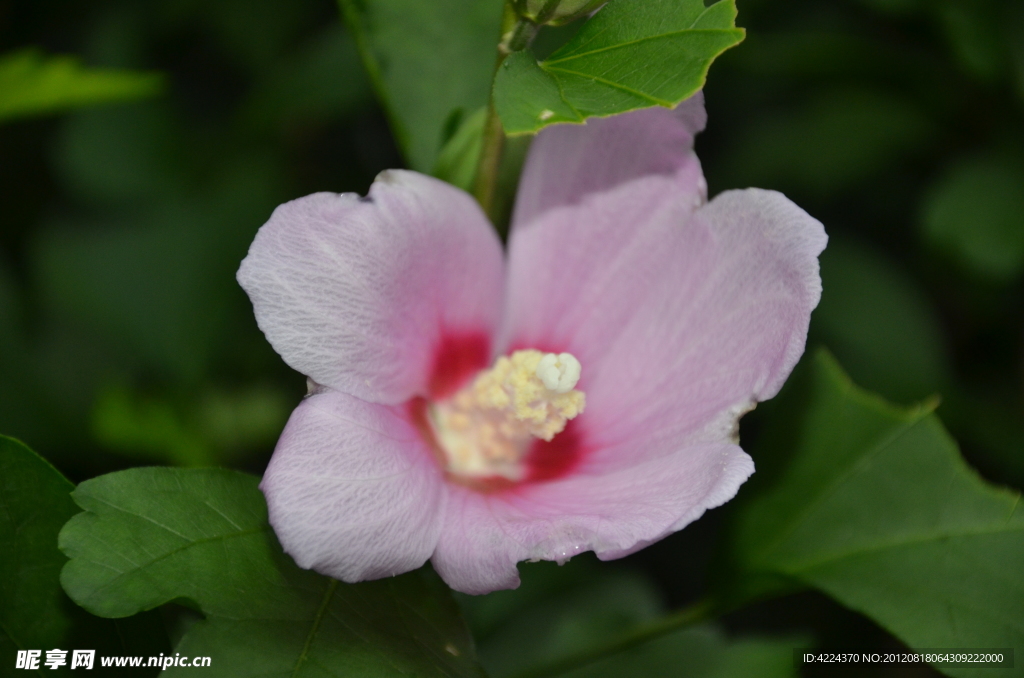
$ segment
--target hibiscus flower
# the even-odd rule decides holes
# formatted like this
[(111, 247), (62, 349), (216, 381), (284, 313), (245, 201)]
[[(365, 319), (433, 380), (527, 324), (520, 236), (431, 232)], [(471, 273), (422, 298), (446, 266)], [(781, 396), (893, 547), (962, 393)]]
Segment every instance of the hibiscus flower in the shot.
[(452, 589), (477, 594), (518, 586), (519, 560), (564, 560), (590, 549), (601, 559), (617, 559), (665, 537), (732, 498), (755, 468), (738, 443), (737, 418), (777, 392), (804, 350), (810, 313), (821, 296), (817, 258), (827, 241), (821, 224), (777, 192), (754, 189), (724, 192), (709, 202), (692, 138), (706, 122), (700, 93), (673, 110), (659, 108), (543, 130), (536, 138), (522, 174), (507, 251), (472, 198), (455, 187), (412, 171), (382, 172), (367, 195), (318, 193), (279, 206), (259, 232), (237, 276), (253, 303), (259, 327), (286, 362), (309, 379), (309, 394), (290, 416), (261, 484), (272, 524), (284, 548), (300, 566), (349, 582), (397, 575), (429, 561)]

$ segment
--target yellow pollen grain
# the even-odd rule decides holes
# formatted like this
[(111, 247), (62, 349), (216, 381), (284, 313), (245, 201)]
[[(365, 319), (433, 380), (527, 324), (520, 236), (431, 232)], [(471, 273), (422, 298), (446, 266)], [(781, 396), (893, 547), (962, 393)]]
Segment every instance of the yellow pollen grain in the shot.
[[(494, 367), (479, 374), (469, 386), (461, 390), (448, 401), (434, 406), (432, 419), (438, 439), (448, 458), (449, 472), (472, 476), (489, 476), (498, 475), (517, 480), (523, 473), (521, 462), (533, 439), (551, 440), (564, 429), (568, 421), (582, 413), (585, 406), (585, 393), (576, 389), (560, 392), (548, 388), (538, 374), (538, 366), (546, 354), (534, 349), (517, 351), (497, 360)], [(547, 358), (550, 364), (562, 357), (575, 362), (577, 378), (580, 364), (570, 355), (555, 356)]]

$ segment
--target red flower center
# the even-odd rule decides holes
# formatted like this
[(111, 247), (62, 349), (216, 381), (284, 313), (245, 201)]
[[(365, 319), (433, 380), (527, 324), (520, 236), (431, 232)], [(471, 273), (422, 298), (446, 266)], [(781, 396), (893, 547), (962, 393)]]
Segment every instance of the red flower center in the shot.
[(565, 476), (575, 468), (584, 456), (583, 431), (578, 420), (572, 420), (583, 408), (584, 394), (573, 389), (579, 374), (579, 363), (569, 354), (544, 354), (535, 350), (523, 350), (499, 359), (489, 370), (490, 342), (485, 333), (465, 333), (445, 337), (438, 345), (429, 382), (429, 398), (415, 398), (408, 403), (409, 415), (451, 481), (488, 493), (511, 490), (524, 483), (552, 481)]

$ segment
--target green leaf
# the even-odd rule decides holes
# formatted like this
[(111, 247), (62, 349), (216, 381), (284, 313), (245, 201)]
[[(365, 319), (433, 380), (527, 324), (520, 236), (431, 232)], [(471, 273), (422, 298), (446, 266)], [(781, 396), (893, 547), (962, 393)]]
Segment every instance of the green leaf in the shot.
[(943, 176), (925, 199), (922, 229), (925, 239), (969, 272), (983, 279), (1004, 283), (1019, 277), (1024, 269), (1024, 163), (1013, 157), (981, 156), (966, 160), (954, 166)]
[[(21, 443), (5, 436), (0, 436), (0, 552), (3, 556), (0, 560), (0, 648), (10, 643), (19, 649), (55, 648), (66, 636), (71, 626), (71, 620), (63, 608), (64, 598), (58, 580), (60, 570), (66, 560), (56, 548), (56, 536), (62, 525), (77, 511), (69, 494), (75, 487), (49, 464)], [(11, 666), (5, 652), (0, 658), (4, 666)]]
[(0, 436), (0, 555), (0, 643), (0, 667), (7, 669), (15, 665), (15, 652), (21, 649), (38, 650), (78, 648), (96, 649), (99, 656), (155, 654), (168, 649), (159, 616), (148, 614), (125, 621), (98, 620), (72, 605), (61, 589), (59, 576), (66, 559), (57, 548), (57, 537), (61, 527), (77, 511), (70, 494), (75, 487), (47, 462), (14, 438)]
[(478, 596), (455, 593), (475, 639), (484, 643), (494, 634), (500, 633), (513, 618), (534, 614), (533, 609), (543, 609), (552, 601), (563, 595), (574, 595), (577, 590), (599, 586), (610, 577), (616, 577), (617, 567), (602, 564), (591, 554), (584, 553), (561, 565), (548, 561), (520, 563), (519, 568), (521, 585), (515, 590), (501, 590)]
[(812, 645), (808, 639), (764, 640), (728, 640), (714, 627), (668, 630), (662, 596), (650, 579), (640, 573), (582, 555), (563, 566), (545, 562), (521, 565), (522, 586), (514, 591), (499, 591), (483, 596), (463, 596), (459, 598), (471, 622), (482, 662), (492, 678), (535, 678), (557, 676), (616, 678), (627, 676), (707, 678), (786, 677), (795, 675), (791, 648)]
[(744, 31), (734, 26), (736, 11), (734, 0), (721, 0), (706, 8), (702, 0), (613, 0), (587, 22), (571, 40), (540, 63), (526, 50), (506, 59), (495, 78), (494, 101), (507, 134), (533, 133), (550, 124), (565, 122), (580, 123), (591, 116), (608, 116), (656, 105), (672, 107), (702, 88), (710, 64), (717, 56), (743, 39)]
[(610, 573), (606, 572), (583, 585), (578, 582), (566, 582), (561, 588), (552, 591), (542, 600), (520, 611), (478, 643), (481, 661), (492, 678), (511, 676), (534, 666), (547, 665), (573, 655), (595, 650), (616, 640), (644, 623), (653, 621), (664, 611), (660, 593), (648, 579), (636, 573), (618, 571)]
[(466, 119), (443, 148), (432, 173), (436, 177), (454, 185), (468, 192), (472, 190), (478, 163), (483, 146), (483, 134), (486, 117), (486, 108), (481, 108)]
[[(748, 596), (778, 592), (786, 580), (820, 589), (847, 606), (869, 616), (913, 648), (1024, 647), (1024, 521), (1020, 495), (988, 484), (963, 462), (954, 443), (928, 405), (899, 410), (853, 385), (830, 356), (822, 352), (814, 357), (806, 380), (796, 379), (774, 411), (793, 414), (797, 419), (775, 418), (755, 459), (759, 465), (762, 489), (741, 510), (732, 554), (743, 575), (740, 581)], [(945, 668), (953, 676), (982, 675), (983, 669)]]
[(589, 665), (560, 674), (561, 678), (620, 678), (624, 676), (643, 676), (647, 678), (674, 678), (684, 675), (688, 678), (747, 678), (754, 675), (760, 678), (795, 678), (797, 674), (793, 660), (793, 648), (799, 646), (801, 641), (794, 639), (727, 639), (722, 632), (711, 626), (673, 632)]
[(391, 579), (348, 585), (297, 567), (280, 548), (267, 521), (265, 504), (254, 477), (232, 471), (147, 468), (114, 473), (82, 483), (72, 497), (86, 511), (74, 517), (60, 533), (60, 547), (71, 559), (60, 576), (66, 591), (79, 604), (100, 616), (121, 617), (174, 600), (186, 600), (207, 616), (188, 631), (175, 650), (185, 656), (212, 656), (221, 676), (344, 676), (355, 675), (478, 676), (471, 640), (445, 587), (431, 572), (423, 570)]
[(972, 391), (955, 380), (944, 331), (931, 299), (912, 276), (879, 252), (862, 244), (833, 235), (820, 259), (823, 290), (822, 301), (812, 317), (810, 338), (829, 346), (855, 382), (893, 401), (907, 403), (941, 392), (942, 402), (939, 412), (945, 425), (973, 454), (973, 460), (1004, 481), (1019, 487), (1024, 480), (1024, 425), (1013, 401), (989, 390)]
[(83, 67), (74, 56), (46, 56), (33, 48), (0, 56), (0, 120), (36, 115), (79, 107), (152, 96), (162, 91), (163, 81), (161, 74), (109, 69), (91, 69)]
[(500, 30), (503, 4), (500, 0), (339, 0), (348, 30), (354, 35), (373, 85), (390, 119), (392, 131), (411, 168), (427, 173), (433, 169), (445, 139), (444, 128), (453, 117), (461, 118), (487, 104)]

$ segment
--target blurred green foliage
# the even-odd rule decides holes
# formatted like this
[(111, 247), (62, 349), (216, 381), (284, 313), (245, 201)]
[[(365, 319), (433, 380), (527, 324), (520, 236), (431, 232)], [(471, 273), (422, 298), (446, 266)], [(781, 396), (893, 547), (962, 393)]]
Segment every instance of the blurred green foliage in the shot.
[(568, 567), (546, 562), (522, 566), (523, 582), (518, 590), (497, 592), (481, 597), (459, 595), (477, 641), (480, 660), (493, 678), (513, 676), (538, 664), (548, 664), (566, 656), (597, 648), (646, 623), (652, 622), (664, 613), (664, 603), (657, 588), (650, 579), (635, 571), (603, 571), (593, 558), (588, 556), (575, 559)]
[(483, 144), (483, 134), (486, 117), (486, 108), (482, 107), (464, 119), (442, 148), (431, 174), (469, 192), (472, 188)]
[(565, 678), (617, 678), (627, 675), (641, 675), (647, 678), (675, 678), (683, 667), (690, 678), (745, 678), (751, 676), (762, 678), (790, 678), (798, 675), (793, 659), (793, 648), (802, 645), (798, 638), (788, 637), (728, 639), (722, 631), (714, 627), (697, 627), (664, 635), (642, 645), (590, 664), (559, 674)]
[[(480, 660), (492, 678), (555, 676), (600, 678), (633, 675), (672, 678), (684, 667), (689, 678), (738, 678), (755, 675), (764, 678), (786, 678), (797, 675), (791, 648), (809, 645), (809, 639), (799, 636), (728, 639), (721, 629), (710, 624), (643, 639), (645, 630), (656, 626), (665, 615), (663, 595), (654, 581), (641, 571), (600, 564), (588, 553), (563, 566), (547, 562), (520, 565), (522, 584), (516, 591), (499, 591), (481, 597), (458, 595), (477, 643)], [(635, 635), (636, 641), (608, 654), (607, 645)], [(566, 662), (576, 667), (566, 670)]]
[(1010, 0), (920, 2), (916, 0), (865, 0), (828, 3), (749, 0), (740, 5), (740, 25), (748, 27), (748, 41), (719, 60), (706, 89), (710, 127), (696, 142), (713, 193), (726, 188), (751, 185), (779, 189), (823, 222), (832, 240), (821, 260), (824, 291), (821, 304), (812, 317), (811, 342), (828, 344), (855, 382), (901, 403), (935, 394), (941, 398), (939, 413), (972, 461), (993, 481), (1024, 487), (1024, 292), (1020, 272), (1024, 264), (1024, 50), (1024, 5)]
[(157, 73), (140, 73), (111, 69), (85, 69), (74, 57), (60, 56), (46, 57), (35, 49), (30, 48), (0, 56), (0, 121), (85, 106), (153, 96), (162, 89), (162, 80)]
[(487, 104), (496, 54), (495, 46), (500, 37), (503, 0), (433, 0), (429, 4), (418, 0), (379, 0), (372, 2), (357, 0), (338, 0), (342, 13), (358, 43), (368, 73), (389, 117), (392, 132), (410, 168), (423, 172), (432, 171), (442, 147), (458, 125), (475, 111)]
[(955, 163), (935, 185), (923, 202), (922, 229), (924, 238), (967, 272), (1000, 283), (1012, 282), (1024, 269), (1024, 153), (999, 157), (974, 157)]
[(859, 384), (904, 402), (918, 400), (945, 390), (951, 380), (951, 367), (940, 319), (928, 296), (913, 277), (884, 253), (855, 240), (847, 240), (841, 235), (834, 235), (821, 259), (822, 284), (828, 295), (827, 301), (814, 314), (816, 338), (843, 356), (843, 365), (857, 375)]
[[(0, 55), (62, 54), (65, 73), (159, 73), (164, 86), (158, 97), (39, 118), (14, 117), (0, 126), (0, 432), (21, 437), (75, 481), (139, 464), (224, 465), (260, 472), (304, 383), (268, 347), (233, 276), (256, 230), (280, 202), (319, 190), (365, 192), (377, 171), (405, 163), (465, 184), (476, 153), (475, 136), (497, 35), (484, 31), (497, 3), (482, 2), (458, 21), (480, 63), (459, 56), (469, 76), (444, 80), (451, 55), (445, 26), (433, 26), (416, 45), (359, 2), (347, 3), (376, 41), (357, 47), (332, 0), (171, 0), (94, 2), (10, 0), (0, 3)], [(812, 318), (810, 345), (828, 345), (855, 382), (899, 403), (939, 396), (939, 415), (971, 463), (991, 482), (1024, 488), (1024, 4), (1019, 0), (738, 0), (739, 21), (748, 39), (715, 62), (705, 89), (710, 125), (696, 143), (712, 192), (750, 185), (779, 189), (825, 223), (832, 240), (822, 259), (823, 298)], [(691, 601), (707, 589), (708, 554), (723, 537), (725, 506), (679, 534), (597, 574), (583, 560), (564, 567), (524, 565), (524, 589), (465, 602), (485, 662), (500, 675), (507, 663), (526, 666), (514, 648), (531, 647), (546, 662), (645, 624), (660, 611)], [(714, 675), (789, 675), (777, 642), (740, 639), (749, 634), (809, 633), (825, 646), (898, 642), (863, 618), (820, 598), (786, 598), (768, 611), (727, 615), (724, 630), (694, 630), (627, 660), (651, 675), (679, 660)], [(766, 405), (743, 419), (743, 442), (769, 459), (792, 451), (762, 435), (773, 411)], [(383, 58), (396, 43), (430, 60), (446, 94)], [(754, 657), (746, 669), (713, 669), (725, 657)], [(397, 108), (385, 114), (373, 97), (386, 89)], [(392, 12), (420, 11), (426, 4), (393, 1)], [(585, 675), (615, 675), (616, 658)], [(365, 74), (362, 56), (378, 60), (378, 73)], [(770, 481), (770, 465), (759, 460), (760, 476)], [(854, 666), (847, 675), (874, 675)]]
[(236, 464), (260, 469), (304, 383), (281, 365), (256, 328), (247, 301), (233, 275), (255, 232), (279, 202), (317, 190), (365, 190), (375, 172), (400, 163), (352, 42), (330, 3), (203, 3), (168, 0), (144, 5), (109, 1), (80, 14), (75, 22), (19, 5), (17, 32), (4, 32), (2, 50), (27, 43), (65, 52), (67, 40), (93, 73), (146, 71), (145, 83), (166, 82), (164, 95), (148, 101), (74, 112), (46, 123), (14, 122), (0, 128), (4, 178), (1, 200), (21, 206), (5, 212), (0, 243), (0, 430), (27, 439), (78, 478), (130, 463)]

